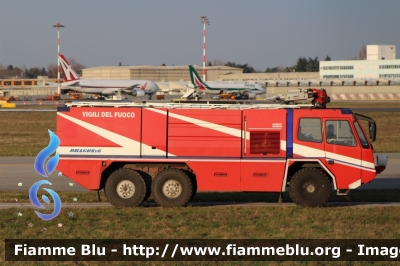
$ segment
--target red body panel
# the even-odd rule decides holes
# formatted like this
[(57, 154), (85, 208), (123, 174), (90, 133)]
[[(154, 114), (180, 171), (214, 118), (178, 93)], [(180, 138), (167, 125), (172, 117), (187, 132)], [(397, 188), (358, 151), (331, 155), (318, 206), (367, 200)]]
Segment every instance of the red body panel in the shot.
[[(375, 178), (377, 173), (378, 174), (382, 172), (386, 167), (385, 165), (384, 168), (379, 172), (375, 166), (375, 171), (369, 171), (363, 170), (362, 173), (362, 182), (365, 183), (369, 182)], [(371, 149), (372, 145), (370, 141), (369, 142), (369, 148), (362, 148), (361, 152), (362, 154), (362, 158), (363, 162), (374, 162), (374, 155), (372, 151), (371, 153)], [(365, 136), (367, 136), (367, 135), (364, 129), (363, 131)], [(358, 140), (359, 145), (360, 144), (360, 140)]]
[(115, 143), (89, 130), (84, 127), (76, 126), (75, 124), (63, 117), (58, 117), (57, 122), (57, 136), (62, 140), (61, 145), (66, 146), (80, 146), (93, 147), (98, 146), (100, 142), (102, 146), (116, 147), (120, 146)]
[[(243, 110), (244, 125), (246, 130), (246, 144), (242, 150), (243, 159), (241, 162), (241, 191), (279, 191), (282, 185), (286, 163), (286, 122), (286, 118), (287, 110), (283, 109), (277, 110)], [(271, 160), (271, 158), (283, 158), (281, 159), (275, 159)]]
[(273, 192), (280, 191), (282, 186), (282, 182), (284, 178), (285, 167), (286, 165), (286, 160), (275, 160), (247, 161), (243, 160), (241, 163), (241, 191), (264, 191)]
[(72, 159), (73, 160), (60, 160), (57, 167), (58, 170), (80, 185), (90, 190), (95, 190), (99, 189), (99, 186), (101, 178), (101, 174), (105, 167), (102, 167), (102, 162), (98, 160), (94, 161), (95, 160), (87, 161), (76, 159), (77, 160)]
[[(357, 142), (356, 146), (348, 146), (332, 144), (325, 142), (325, 146), (326, 160), (322, 160), (325, 164), (336, 177), (337, 187), (340, 189), (348, 189), (349, 185), (361, 179), (361, 167), (362, 163), (361, 150), (360, 146)], [(350, 125), (352, 124), (350, 121), (342, 117), (330, 117), (329, 119), (339, 120), (344, 121), (348, 121)], [(324, 141), (326, 138), (326, 130), (324, 133)], [(324, 123), (327, 119), (323, 119)], [(351, 157), (351, 162), (348, 157)]]
[(241, 111), (237, 110), (209, 110), (187, 109), (181, 109), (175, 110), (173, 109), (169, 111), (168, 130), (168, 152), (177, 156), (198, 157), (227, 157), (240, 158), (241, 146)]
[[(111, 131), (126, 137), (132, 138), (136, 140), (140, 140), (140, 136), (141, 112), (142, 108), (121, 108), (99, 107), (94, 108), (71, 108), (68, 114), (72, 117), (78, 118), (80, 120), (88, 123), (93, 124), (104, 129)], [(85, 135), (79, 136), (83, 139), (89, 139), (91, 138)]]
[(215, 161), (206, 161), (204, 162), (192, 162), (188, 163), (189, 167), (196, 173), (196, 177), (197, 181), (198, 191), (240, 191), (240, 162), (222, 161), (223, 162)]
[[(167, 139), (166, 135), (167, 127), (167, 116), (165, 115), (153, 112), (147, 109), (142, 109), (142, 129), (141, 142), (151, 147), (151, 150), (143, 149), (142, 154), (143, 157), (154, 156), (161, 156), (165, 157), (167, 149)], [(166, 109), (159, 109), (165, 112), (166, 112)]]
[[(88, 188), (89, 189), (95, 189), (97, 188), (101, 178), (101, 172), (105, 168), (101, 166), (101, 161), (95, 160), (97, 161), (92, 161), (86, 162), (82, 161), (70, 162), (69, 169), (70, 175), (71, 173), (71, 178), (83, 186)], [(87, 178), (87, 177), (91, 177), (92, 178)]]
[(243, 149), (243, 157), (255, 157), (262, 158), (277, 157), (286, 158), (286, 148), (284, 144), (282, 144), (281, 140), (286, 143), (286, 116), (287, 110), (283, 109), (278, 110), (243, 110), (243, 115), (246, 122), (246, 131), (248, 132), (246, 138), (246, 149)]

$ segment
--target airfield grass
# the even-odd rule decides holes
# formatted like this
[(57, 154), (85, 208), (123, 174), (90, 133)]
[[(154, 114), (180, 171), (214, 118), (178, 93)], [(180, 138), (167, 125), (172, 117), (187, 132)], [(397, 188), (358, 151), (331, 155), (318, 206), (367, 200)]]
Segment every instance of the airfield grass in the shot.
[(56, 112), (0, 112), (0, 156), (36, 156), (42, 149), (48, 145), (49, 141), (49, 136), (48, 129), (55, 132), (56, 128)]
[[(63, 208), (56, 220), (44, 221), (38, 218), (32, 209), (14, 209), (0, 210), (0, 239), (156, 239), (400, 239), (400, 227), (396, 225), (400, 219), (400, 213), (397, 207), (339, 207), (317, 208), (285, 207), (228, 207), (224, 208), (212, 207), (186, 207), (180, 208), (138, 207), (137, 208), (79, 209)], [(305, 262), (227, 262), (223, 265), (333, 265), (396, 265), (396, 262), (387, 262), (367, 264), (369, 262)], [(9, 263), (7, 265), (99, 265), (99, 262), (49, 262), (43, 263), (33, 262)], [(141, 264), (152, 265), (218, 265), (222, 262), (203, 262), (199, 263), (191, 262), (151, 262)], [(0, 262), (5, 257), (5, 243), (0, 241)], [(113, 265), (132, 265), (132, 262), (106, 262)], [(17, 216), (18, 212), (22, 212), (22, 216)], [(28, 227), (28, 223), (32, 223), (33, 227)], [(71, 211), (74, 217), (68, 216)], [(60, 222), (63, 227), (57, 227)]]
[[(279, 193), (255, 193), (251, 192), (247, 193), (239, 192), (198, 192), (191, 201), (192, 203), (211, 202), (229, 202), (235, 203), (250, 202), (278, 202)], [(347, 196), (337, 195), (333, 190), (329, 202), (400, 202), (400, 189), (387, 190), (352, 190)], [(73, 199), (76, 198), (78, 203), (91, 203), (98, 202), (97, 192), (58, 192), (59, 195), (62, 202), (69, 203), (74, 203)], [(0, 203), (30, 203), (29, 196), (26, 191), (17, 192), (5, 191), (0, 191)], [(288, 203), (292, 201), (288, 192), (284, 192), (283, 195), (283, 202)], [(108, 202), (107, 198), (101, 190), (100, 194), (101, 202)], [(146, 201), (149, 203), (156, 203), (151, 197)], [(42, 194), (38, 193), (38, 198), (41, 198)]]
[[(366, 112), (362, 114), (370, 117), (374, 119), (377, 125), (377, 133), (376, 140), (377, 141), (373, 142), (374, 152), (381, 153), (396, 153), (400, 152), (400, 113), (386, 112)], [(368, 129), (367, 123), (361, 120), (364, 129)]]

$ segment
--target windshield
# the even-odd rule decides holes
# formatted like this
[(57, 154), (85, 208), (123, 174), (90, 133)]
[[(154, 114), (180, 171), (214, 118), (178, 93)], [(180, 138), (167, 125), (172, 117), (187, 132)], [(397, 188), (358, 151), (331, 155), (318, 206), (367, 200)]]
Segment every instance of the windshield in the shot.
[(369, 131), (369, 138), (371, 142), (374, 142), (376, 139), (376, 125), (375, 121), (371, 118), (363, 115), (358, 114), (354, 114), (354, 118), (359, 120), (368, 122), (368, 126), (367, 127)]
[(361, 126), (358, 122), (354, 122), (354, 125), (356, 129), (357, 134), (360, 140), (361, 144), (363, 148), (369, 148), (369, 145), (366, 137), (362, 129), (361, 130)]

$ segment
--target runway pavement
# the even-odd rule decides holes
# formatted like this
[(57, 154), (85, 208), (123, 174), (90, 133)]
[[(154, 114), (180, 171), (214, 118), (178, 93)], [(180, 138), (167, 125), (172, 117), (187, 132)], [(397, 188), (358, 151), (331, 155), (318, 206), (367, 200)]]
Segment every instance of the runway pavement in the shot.
[[(30, 187), (37, 181), (46, 179), (34, 171), (34, 165), (35, 157), (0, 157), (0, 191), (29, 191)], [(387, 168), (372, 181), (368, 184), (365, 184), (357, 189), (400, 189), (400, 153), (395, 153), (391, 154), (388, 154), (389, 160)], [(55, 170), (48, 179), (52, 184), (51, 188), (55, 191), (60, 192), (66, 191), (73, 192), (82, 192), (89, 191), (64, 176), (59, 176)]]

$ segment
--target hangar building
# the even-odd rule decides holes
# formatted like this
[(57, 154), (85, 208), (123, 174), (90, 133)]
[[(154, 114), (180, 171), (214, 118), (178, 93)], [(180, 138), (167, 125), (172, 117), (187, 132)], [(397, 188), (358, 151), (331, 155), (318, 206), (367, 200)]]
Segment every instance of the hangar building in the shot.
[[(85, 79), (142, 79), (151, 80), (155, 82), (190, 82), (190, 75), (188, 66), (110, 66), (103, 66), (101, 67), (88, 68), (82, 70), (82, 77)], [(207, 81), (215, 81), (219, 79), (219, 76), (234, 74), (242, 74), (242, 69), (224, 66), (208, 66), (206, 78)], [(202, 78), (202, 67), (196, 66), (195, 69)]]

